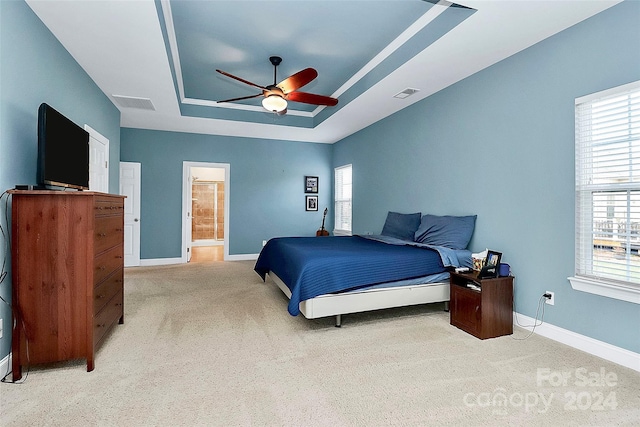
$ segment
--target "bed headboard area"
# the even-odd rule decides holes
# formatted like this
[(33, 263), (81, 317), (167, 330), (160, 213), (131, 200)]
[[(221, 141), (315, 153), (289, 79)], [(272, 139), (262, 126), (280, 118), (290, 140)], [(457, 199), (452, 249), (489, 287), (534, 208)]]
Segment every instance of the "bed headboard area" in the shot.
[(428, 214), (422, 215), (421, 212), (407, 214), (389, 211), (382, 230), (381, 235), (436, 246), (442, 246), (453, 249), (466, 249), (474, 232), (477, 215), (457, 216), (448, 215), (442, 216)]

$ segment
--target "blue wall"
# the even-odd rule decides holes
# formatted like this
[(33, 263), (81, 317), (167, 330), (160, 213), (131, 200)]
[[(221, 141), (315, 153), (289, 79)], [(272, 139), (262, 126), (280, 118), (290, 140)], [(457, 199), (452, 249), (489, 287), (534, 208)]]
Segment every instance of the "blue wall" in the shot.
[[(332, 145), (218, 136), (122, 128), (121, 137), (121, 161), (141, 162), (141, 259), (176, 258), (181, 257), (182, 233), (182, 181), (184, 161), (221, 163), (230, 163), (230, 181), (227, 186), (230, 190), (229, 223), (229, 255), (256, 254), (260, 252), (263, 241), (278, 236), (294, 236), (313, 235), (320, 226), (324, 207), (331, 208), (333, 172), (331, 165)], [(305, 212), (304, 175), (319, 176), (319, 211)]]
[[(431, 212), (438, 214), (478, 214), (477, 230), (471, 244), (473, 250), (488, 248), (503, 251), (516, 276), (516, 310), (533, 318), (539, 297), (546, 290), (556, 291), (556, 305), (546, 309), (546, 322), (640, 353), (636, 327), (640, 322), (639, 306), (572, 290), (566, 278), (573, 274), (574, 232), (574, 98), (640, 79), (640, 2), (626, 2), (467, 79), (332, 146), (268, 140), (225, 137), (119, 128), (119, 112), (24, 3), (0, 1), (0, 188), (7, 189), (18, 183), (35, 183), (36, 157), (36, 114), (39, 103), (47, 102), (81, 125), (87, 123), (110, 140), (110, 191), (118, 192), (118, 160), (142, 162), (141, 258), (179, 258), (181, 245), (182, 161), (230, 163), (230, 254), (256, 254), (263, 240), (282, 235), (313, 235), (321, 221), (323, 206), (331, 207), (333, 166), (353, 163), (354, 180), (354, 232), (380, 232), (387, 210)], [(303, 176), (316, 174), (320, 179), (320, 212), (304, 212)], [(0, 341), (0, 359), (8, 354), (10, 315), (6, 306), (0, 302), (0, 315), (4, 319), (5, 335)], [(0, 285), (0, 296), (10, 299), (10, 275)], [(0, 245), (0, 254), (11, 265), (4, 245)]]
[[(48, 103), (80, 126), (89, 125), (110, 140), (110, 191), (118, 192), (120, 137), (120, 113), (23, 1), (0, 1), (0, 188), (4, 190), (11, 189), (17, 184), (36, 184), (37, 142), (37, 108), (43, 102)], [(0, 359), (4, 358), (10, 351), (10, 333), (11, 317), (9, 308), (0, 301), (0, 315), (4, 321), (4, 334), (0, 341)], [(10, 273), (0, 284), (0, 295), (6, 300), (10, 301), (11, 290)], [(0, 246), (0, 257), (6, 260), (5, 269), (11, 265), (10, 255), (5, 252), (6, 246), (3, 242)], [(1, 203), (1, 220), (3, 228), (7, 231), (4, 212), (5, 204)]]
[(555, 292), (555, 306), (546, 306), (545, 322), (636, 352), (640, 352), (640, 309), (639, 305), (572, 290), (567, 278), (574, 273), (574, 102), (577, 97), (640, 79), (640, 2), (625, 2), (456, 84), (334, 145), (334, 165), (353, 163), (354, 191), (354, 233), (379, 232), (388, 210), (442, 214), (478, 214), (478, 219), (471, 247), (474, 252), (488, 248), (504, 252), (504, 262), (510, 263), (516, 278), (515, 307), (518, 312), (534, 317), (540, 296), (547, 290)]

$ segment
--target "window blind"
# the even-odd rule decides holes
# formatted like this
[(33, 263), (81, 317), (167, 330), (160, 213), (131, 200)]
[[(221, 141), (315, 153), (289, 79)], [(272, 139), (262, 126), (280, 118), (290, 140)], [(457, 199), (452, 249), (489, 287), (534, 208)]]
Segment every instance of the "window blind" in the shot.
[(576, 275), (611, 282), (621, 282), (626, 285), (640, 286), (640, 81), (632, 84), (606, 91), (576, 100), (575, 119), (576, 149)]
[(334, 196), (335, 202), (335, 223), (334, 228), (339, 231), (348, 232), (352, 231), (352, 165), (346, 165), (335, 169), (335, 192)]

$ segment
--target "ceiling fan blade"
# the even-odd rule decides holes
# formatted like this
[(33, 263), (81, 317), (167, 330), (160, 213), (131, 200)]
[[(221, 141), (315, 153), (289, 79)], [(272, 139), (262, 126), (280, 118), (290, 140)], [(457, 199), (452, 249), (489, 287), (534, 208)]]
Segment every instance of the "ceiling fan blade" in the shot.
[(316, 78), (318, 74), (316, 70), (312, 68), (307, 68), (292, 75), (276, 85), (278, 87), (286, 94), (294, 91), (301, 87), (302, 87), (309, 83)]
[(286, 99), (292, 101), (310, 104), (319, 105), (334, 106), (338, 104), (338, 99), (326, 96), (308, 93), (295, 91), (286, 95)]
[(230, 102), (247, 99), (259, 97), (264, 95), (262, 93), (260, 94), (253, 95), (241, 97), (229, 99), (217, 101), (217, 103), (226, 102)]
[(244, 83), (261, 89), (266, 90), (266, 88), (241, 78), (233, 75), (224, 71), (217, 69), (216, 70), (217, 72), (226, 76), (234, 79)]

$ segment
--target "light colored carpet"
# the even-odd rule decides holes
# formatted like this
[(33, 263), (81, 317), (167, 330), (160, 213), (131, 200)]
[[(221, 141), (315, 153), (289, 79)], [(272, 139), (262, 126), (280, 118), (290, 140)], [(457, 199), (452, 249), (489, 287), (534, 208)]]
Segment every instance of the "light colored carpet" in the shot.
[[(125, 324), (116, 326), (96, 355), (96, 369), (88, 374), (83, 361), (32, 368), (24, 385), (0, 384), (0, 426), (299, 426), (548, 425), (640, 425), (640, 374), (536, 335), (518, 342), (529, 333), (517, 327), (513, 336), (481, 341), (450, 325), (442, 304), (396, 309), (343, 316), (343, 328), (335, 328), (333, 318), (311, 320), (287, 314), (286, 298), (272, 282), (262, 284), (250, 261), (126, 269), (125, 276)], [(609, 383), (598, 385), (594, 380), (603, 372)], [(593, 385), (585, 384), (583, 377), (594, 377)]]

